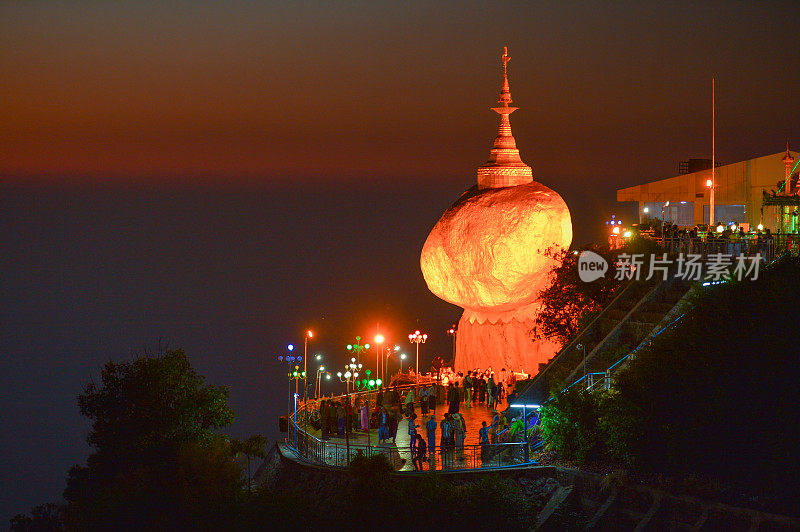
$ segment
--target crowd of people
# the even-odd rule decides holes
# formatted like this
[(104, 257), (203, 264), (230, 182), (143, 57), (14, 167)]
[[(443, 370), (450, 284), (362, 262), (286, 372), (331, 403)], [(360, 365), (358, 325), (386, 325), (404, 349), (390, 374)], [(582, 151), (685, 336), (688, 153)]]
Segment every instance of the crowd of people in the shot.
[[(509, 421), (505, 413), (497, 410), (505, 398), (511, 404), (517, 375), (504, 369), (497, 373), (490, 369), (456, 372), (449, 368), (443, 368), (432, 382), (420, 386), (379, 388), (371, 397), (368, 405), (362, 394), (337, 398), (323, 399), (312, 403), (308, 418), (309, 424), (320, 431), (323, 441), (335, 436), (341, 437), (377, 428), (379, 444), (396, 444), (398, 428), (406, 423), (411, 456), (416, 470), (422, 470), (424, 463), (435, 460), (437, 447), (443, 463), (455, 459), (463, 458), (468, 426), (460, 409), (483, 406), (491, 412), (492, 422), (484, 421), (474, 437), (476, 443), (482, 445), (481, 456), (485, 459), (484, 445), (522, 441), (524, 422), (514, 417)], [(442, 420), (437, 422), (435, 412), (438, 404), (447, 407)]]
[(746, 232), (742, 225), (732, 221), (726, 224), (719, 223), (720, 232), (716, 226), (702, 228), (698, 226), (682, 228), (674, 224), (654, 224), (652, 235), (675, 252), (687, 254), (709, 252), (713, 251), (732, 255), (760, 253), (764, 256), (775, 237), (768, 228)]

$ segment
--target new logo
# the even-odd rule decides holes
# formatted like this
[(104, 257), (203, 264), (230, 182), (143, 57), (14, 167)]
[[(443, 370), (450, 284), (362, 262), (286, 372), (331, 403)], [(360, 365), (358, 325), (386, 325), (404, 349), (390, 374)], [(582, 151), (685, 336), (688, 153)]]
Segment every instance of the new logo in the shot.
[(601, 256), (591, 251), (582, 251), (578, 259), (578, 271), (581, 281), (586, 282), (591, 282), (604, 276), (609, 268), (607, 261)]

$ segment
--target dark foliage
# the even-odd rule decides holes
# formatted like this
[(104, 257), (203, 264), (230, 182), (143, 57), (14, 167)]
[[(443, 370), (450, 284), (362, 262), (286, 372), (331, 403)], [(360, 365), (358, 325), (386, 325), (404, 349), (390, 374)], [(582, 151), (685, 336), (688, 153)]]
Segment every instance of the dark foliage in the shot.
[(648, 429), (639, 435), (640, 447), (631, 454), (641, 466), (668, 473), (695, 472), (728, 481), (748, 484), (763, 489), (793, 481), (793, 491), (800, 476), (800, 464), (795, 457), (800, 444), (796, 408), (800, 398), (800, 350), (796, 337), (800, 314), (800, 260), (787, 256), (761, 275), (759, 280), (725, 284), (706, 289), (695, 298), (695, 305), (675, 327), (661, 335), (635, 359), (618, 380), (618, 401), (615, 407), (630, 413), (630, 406), (635, 404)]
[(639, 351), (626, 369), (617, 374), (614, 392), (594, 395), (570, 391), (557, 398), (544, 414), (545, 433), (556, 450), (566, 457), (581, 459), (604, 455), (641, 473), (662, 475), (674, 479), (696, 476), (752, 493), (763, 494), (776, 503), (785, 502), (785, 511), (800, 494), (800, 462), (796, 458), (800, 442), (796, 405), (800, 402), (800, 354), (796, 336), (800, 316), (800, 258), (787, 256), (762, 273), (760, 278), (701, 288), (694, 297), (693, 306), (676, 325), (656, 337), (648, 347)]
[(10, 522), (10, 530), (13, 532), (58, 532), (66, 530), (64, 515), (65, 510), (64, 506), (52, 503), (48, 503), (31, 508), (30, 515), (23, 514), (19, 514), (13, 517)]
[(229, 517), (241, 494), (241, 468), (234, 460), (227, 439), (214, 431), (231, 423), (234, 416), (227, 404), (228, 392), (224, 387), (208, 385), (192, 367), (183, 351), (172, 351), (157, 357), (140, 357), (124, 363), (108, 362), (102, 370), (100, 386), (90, 383), (78, 398), (81, 413), (93, 422), (88, 439), (95, 449), (85, 466), (75, 466), (70, 470), (65, 493), (67, 522), (71, 528), (107, 528), (120, 529), (214, 527), (223, 525), (220, 519)]

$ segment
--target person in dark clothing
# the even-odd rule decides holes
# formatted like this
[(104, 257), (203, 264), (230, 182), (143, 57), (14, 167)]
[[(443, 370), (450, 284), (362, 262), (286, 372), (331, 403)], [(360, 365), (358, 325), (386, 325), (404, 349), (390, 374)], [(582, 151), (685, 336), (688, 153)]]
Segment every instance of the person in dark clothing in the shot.
[(388, 426), (389, 430), (389, 437), (391, 437), (393, 443), (395, 443), (398, 426), (399, 418), (396, 410), (393, 409), (389, 417), (389, 422)]
[(323, 400), (320, 405), (321, 429), (321, 438), (328, 441), (329, 437), (330, 412), (328, 408), (328, 404), (327, 400)]
[(457, 403), (457, 391), (454, 387), (452, 383), (448, 384), (447, 393), (448, 413), (453, 414), (457, 410), (455, 410)]
[(420, 434), (416, 434), (416, 445), (413, 459), (414, 469), (419, 471), (423, 471), (423, 462), (427, 460), (427, 447), (425, 441)]

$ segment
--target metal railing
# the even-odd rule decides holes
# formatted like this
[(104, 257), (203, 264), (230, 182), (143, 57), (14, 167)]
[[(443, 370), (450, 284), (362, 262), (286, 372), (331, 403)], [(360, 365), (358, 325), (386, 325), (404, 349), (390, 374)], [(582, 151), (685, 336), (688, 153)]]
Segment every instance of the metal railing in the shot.
[(750, 256), (760, 254), (763, 259), (769, 262), (775, 258), (776, 254), (787, 249), (796, 249), (800, 243), (800, 235), (784, 234), (772, 235), (768, 238), (750, 233), (746, 234), (742, 237), (728, 238), (722, 238), (711, 234), (704, 238), (675, 235), (663, 237), (648, 234), (643, 231), (642, 236), (657, 243), (662, 250), (670, 256), (697, 254), (701, 256), (701, 260), (707, 260), (710, 255), (720, 254), (735, 256), (741, 255)]
[[(403, 446), (373, 445), (361, 443), (344, 443), (327, 441), (308, 433), (304, 428), (309, 426), (311, 417), (308, 411), (316, 402), (299, 405), (296, 416), (292, 412), (288, 419), (288, 430), (286, 443), (300, 458), (314, 464), (346, 468), (359, 456), (384, 455), (397, 471), (409, 471), (414, 469), (412, 448)], [(534, 449), (538, 442), (515, 441), (506, 443), (460, 445), (453, 442), (428, 449), (424, 470), (459, 470), (519, 466), (534, 463), (529, 460), (530, 450)], [(414, 384), (396, 388), (415, 388)], [(364, 391), (348, 395), (367, 395)], [(530, 445), (528, 454), (525, 451), (525, 445)], [(331, 397), (337, 399), (345, 399), (345, 396)]]
[(510, 442), (512, 443), (481, 444), (438, 446), (432, 451), (428, 449), (427, 465), (423, 465), (423, 469), (432, 470), (448, 470), (473, 469), (520, 466), (534, 463), (525, 457), (525, 442)]
[[(362, 444), (348, 444), (326, 441), (309, 434), (300, 428), (297, 433), (297, 447), (293, 449), (304, 459), (315, 464), (337, 467), (348, 467), (354, 459), (360, 456), (371, 456), (383, 453), (396, 469), (400, 469), (404, 462), (397, 448)], [(296, 429), (296, 425), (291, 422), (290, 427)]]
[[(352, 460), (359, 455), (370, 456), (377, 454), (385, 454), (393, 464), (398, 464), (402, 461), (397, 457), (397, 448), (356, 443), (341, 443), (324, 440), (308, 433), (303, 427), (309, 427), (311, 416), (308, 410), (317, 404), (318, 400), (303, 401), (298, 407), (295, 415), (294, 411), (288, 415), (288, 430), (286, 444), (296, 452), (299, 457), (314, 463), (339, 467), (348, 467)], [(370, 406), (368, 408), (371, 413), (378, 390), (361, 390), (338, 396), (331, 396), (327, 398), (340, 400), (346, 402), (351, 400), (354, 405), (356, 397), (366, 401), (369, 395)], [(354, 411), (345, 421), (345, 431), (348, 436), (354, 434), (350, 425), (354, 416), (359, 415)], [(413, 388), (417, 388), (416, 384), (391, 386), (394, 391), (403, 391)], [(389, 389), (383, 389), (384, 396)]]

